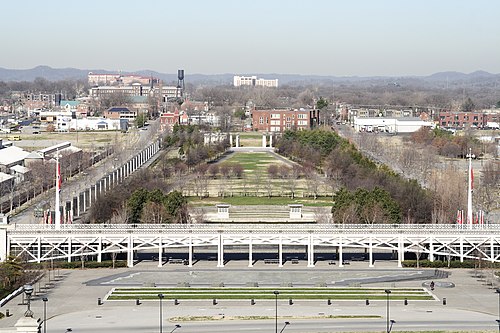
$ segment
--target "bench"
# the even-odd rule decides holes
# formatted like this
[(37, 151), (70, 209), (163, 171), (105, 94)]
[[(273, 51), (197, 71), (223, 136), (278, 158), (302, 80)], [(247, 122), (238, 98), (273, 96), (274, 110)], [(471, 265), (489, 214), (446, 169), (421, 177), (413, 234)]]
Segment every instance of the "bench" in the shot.
[(264, 259), (264, 263), (267, 264), (279, 264), (279, 259)]
[(291, 259), (291, 263), (294, 264), (298, 264), (299, 262), (299, 260), (297, 259)]
[(169, 258), (168, 263), (175, 264), (185, 264), (186, 262), (186, 260), (184, 259), (170, 259)]
[(336, 265), (336, 261), (332, 260), (330, 262), (329, 260), (329, 265)]

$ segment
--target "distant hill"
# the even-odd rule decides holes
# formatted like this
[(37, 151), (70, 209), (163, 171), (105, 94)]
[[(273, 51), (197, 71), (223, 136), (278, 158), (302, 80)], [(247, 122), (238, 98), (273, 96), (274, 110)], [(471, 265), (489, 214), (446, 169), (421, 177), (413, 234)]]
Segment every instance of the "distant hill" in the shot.
[[(440, 72), (428, 76), (368, 77), (359, 77), (355, 76), (347, 77), (291, 74), (263, 73), (234, 73), (214, 74), (210, 75), (204, 74), (191, 74), (187, 69), (185, 77), (186, 82), (196, 84), (219, 85), (232, 85), (233, 75), (254, 75), (268, 79), (278, 79), (280, 85), (313, 84), (330, 84), (334, 82), (356, 83), (375, 80), (382, 81), (395, 82), (408, 79), (412, 80), (416, 79), (429, 82), (443, 82), (489, 80), (500, 80), (500, 74), (494, 74), (483, 71), (477, 71), (467, 74), (459, 72)], [(98, 69), (54, 68), (47, 66), (38, 66), (31, 69), (22, 69), (24, 70), (0, 68), (0, 81), (33, 81), (39, 77), (51, 81), (55, 81), (69, 79), (86, 79), (89, 72), (102, 73), (117, 73), (113, 71)], [(121, 72), (124, 74), (132, 74), (157, 77), (163, 80), (166, 84), (177, 83), (177, 73), (161, 73), (150, 70), (142, 70), (134, 72)]]

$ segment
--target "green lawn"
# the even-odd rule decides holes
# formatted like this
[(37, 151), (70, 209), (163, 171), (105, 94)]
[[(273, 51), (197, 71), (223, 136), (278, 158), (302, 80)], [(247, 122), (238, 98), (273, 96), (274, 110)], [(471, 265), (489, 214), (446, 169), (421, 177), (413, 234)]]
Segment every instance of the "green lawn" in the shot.
[[(131, 300), (135, 299), (152, 300), (158, 298), (158, 294), (162, 294), (168, 299), (188, 299), (192, 300), (215, 299), (249, 300), (253, 299), (266, 300), (270, 300), (275, 299), (274, 291), (279, 290), (278, 299), (317, 300), (363, 300), (367, 299), (372, 300), (386, 300), (385, 289), (373, 288), (276, 288), (278, 289), (270, 288), (115, 288), (109, 296), (107, 300)], [(415, 289), (407, 288), (403, 289), (391, 289), (391, 300), (434, 300), (434, 298), (423, 289), (413, 288)]]

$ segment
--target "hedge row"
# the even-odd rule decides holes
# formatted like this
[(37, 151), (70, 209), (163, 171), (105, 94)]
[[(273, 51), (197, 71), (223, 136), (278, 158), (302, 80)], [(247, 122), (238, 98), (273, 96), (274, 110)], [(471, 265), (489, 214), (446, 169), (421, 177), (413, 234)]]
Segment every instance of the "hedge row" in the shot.
[[(82, 268), (82, 261), (65, 262), (67, 261), (54, 261), (52, 267), (52, 264), (47, 262), (38, 264), (30, 264), (30, 269), (45, 269), (49, 268), (60, 269), (77, 269)], [(113, 262), (110, 260), (104, 261), (99, 262), (95, 261), (85, 261), (83, 268), (109, 268), (113, 267)], [(114, 267), (117, 268), (123, 267), (127, 267), (126, 261), (122, 260), (116, 260)]]
[[(487, 268), (500, 268), (500, 263), (493, 263), (484, 261), (470, 260), (464, 260), (462, 263), (458, 260), (451, 260), (448, 265), (448, 261), (444, 261), (436, 260), (432, 262), (428, 260), (419, 260), (419, 267), (426, 268)], [(417, 267), (417, 260), (406, 260), (402, 262), (403, 267)]]

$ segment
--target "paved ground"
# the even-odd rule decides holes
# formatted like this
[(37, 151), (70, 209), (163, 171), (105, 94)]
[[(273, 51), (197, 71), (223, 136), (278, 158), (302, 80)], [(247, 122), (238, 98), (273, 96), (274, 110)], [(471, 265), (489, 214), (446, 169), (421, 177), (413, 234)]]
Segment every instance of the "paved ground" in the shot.
[[(223, 268), (215, 268), (215, 261), (198, 262), (192, 269), (182, 265), (166, 264), (162, 268), (157, 268), (157, 262), (143, 262), (131, 269), (65, 270), (60, 272), (54, 286), (44, 294), (38, 292), (31, 305), (37, 317), (43, 318), (43, 296), (48, 297), (47, 310), (47, 332), (64, 332), (70, 326), (74, 332), (157, 332), (159, 324), (159, 301), (142, 301), (140, 306), (131, 301), (105, 301), (103, 305), (97, 305), (97, 298), (104, 298), (113, 286), (131, 284), (154, 283), (158, 285), (174, 285), (178, 282), (190, 281), (201, 285), (221, 282), (239, 284), (256, 281), (261, 285), (279, 285), (283, 282), (291, 282), (297, 285), (314, 285), (319, 281), (331, 283), (346, 280), (364, 279), (363, 286), (400, 287), (420, 287), (427, 279), (408, 281), (397, 281), (401, 276), (431, 274), (434, 270), (397, 270), (395, 262), (376, 262), (377, 268), (368, 269), (366, 262), (354, 262), (343, 268), (329, 266), (326, 262), (321, 262), (314, 268), (307, 268), (304, 260), (298, 265), (285, 264), (283, 269), (258, 262), (253, 269), (246, 267), (247, 261), (231, 261)], [(434, 292), (439, 301), (414, 301), (405, 307), (401, 301), (392, 301), (390, 305), (390, 318), (396, 320), (394, 330), (424, 330), (432, 328), (486, 331), (498, 329), (494, 320), (498, 318), (498, 295), (480, 279), (475, 278), (473, 270), (451, 270), (451, 277), (435, 282), (454, 282), (455, 288), (436, 288)], [(182, 325), (178, 332), (227, 332), (242, 331), (257, 332), (274, 330), (275, 301), (258, 301), (255, 306), (246, 301), (220, 301), (214, 306), (211, 300), (183, 301), (178, 305), (174, 305), (172, 300), (165, 299), (162, 303), (164, 332), (170, 332), (176, 323)], [(279, 331), (286, 320), (291, 322), (285, 332), (381, 331), (385, 329), (386, 301), (371, 301), (368, 307), (364, 301), (337, 301), (330, 305), (323, 301), (296, 301), (290, 306), (286, 300), (279, 300), (278, 305)], [(0, 321), (0, 327), (11, 327), (25, 310), (20, 298), (12, 301), (1, 309), (2, 313), (8, 308), (13, 315)], [(373, 319), (317, 319), (323, 315), (375, 315), (380, 317)], [(199, 322), (180, 321), (173, 317), (212, 316), (218, 320)], [(267, 320), (229, 320), (237, 316), (267, 316)], [(39, 284), (35, 285), (35, 290), (39, 291), (48, 281), (47, 277)], [(389, 282), (379, 282), (384, 276)], [(448, 305), (441, 304), (444, 297)], [(52, 273), (51, 282), (57, 274)]]

